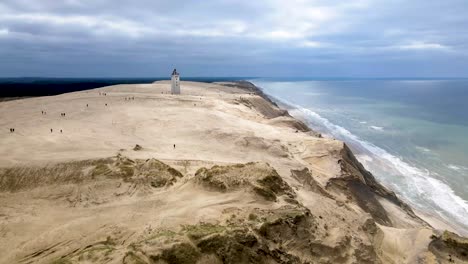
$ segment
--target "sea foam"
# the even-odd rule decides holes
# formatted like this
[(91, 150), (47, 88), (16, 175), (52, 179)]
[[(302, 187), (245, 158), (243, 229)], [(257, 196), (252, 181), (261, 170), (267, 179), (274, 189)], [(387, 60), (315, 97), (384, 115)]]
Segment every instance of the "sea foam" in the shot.
[[(433, 213), (437, 213), (440, 217), (448, 221), (454, 220), (466, 228), (466, 219), (468, 219), (468, 202), (456, 195), (452, 189), (447, 184), (440, 180), (433, 178), (429, 170), (410, 165), (401, 158), (391, 154), (385, 150), (368, 141), (363, 140), (343, 127), (334, 124), (314, 111), (294, 104), (286, 101), (277, 99), (279, 102), (291, 107), (290, 114), (303, 120), (313, 126), (317, 125), (326, 131), (321, 131), (345, 142), (359, 150), (363, 150), (366, 154), (357, 155), (358, 159), (362, 163), (375, 174), (377, 178), (385, 183), (390, 184), (393, 190), (417, 208)], [(389, 175), (383, 171), (391, 171), (390, 175), (394, 174), (398, 175), (402, 182), (397, 182), (392, 179), (388, 179)], [(382, 170), (371, 170), (376, 165), (383, 167)]]
[(383, 127), (375, 126), (370, 126), (370, 128), (371, 128), (378, 131), (382, 131), (385, 129)]

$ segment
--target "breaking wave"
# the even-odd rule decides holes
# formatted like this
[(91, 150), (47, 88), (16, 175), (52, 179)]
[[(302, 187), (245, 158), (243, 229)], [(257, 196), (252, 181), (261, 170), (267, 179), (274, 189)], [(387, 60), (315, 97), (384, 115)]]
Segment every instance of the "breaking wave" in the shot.
[(468, 219), (468, 202), (456, 195), (452, 189), (447, 184), (440, 180), (431, 177), (431, 172), (426, 169), (413, 166), (406, 162), (401, 158), (391, 154), (385, 150), (370, 142), (364, 140), (355, 135), (343, 127), (336, 125), (312, 110), (281, 100), (277, 100), (292, 108), (289, 111), (291, 115), (306, 121), (310, 126), (322, 132), (345, 142), (358, 152), (357, 157), (376, 177), (394, 190), (405, 199), (409, 201), (415, 207), (430, 213), (434, 212), (447, 221), (455, 220), (466, 229), (467, 227), (466, 219)]
[(383, 131), (385, 129), (383, 127), (375, 126), (370, 126), (371, 129), (379, 131)]

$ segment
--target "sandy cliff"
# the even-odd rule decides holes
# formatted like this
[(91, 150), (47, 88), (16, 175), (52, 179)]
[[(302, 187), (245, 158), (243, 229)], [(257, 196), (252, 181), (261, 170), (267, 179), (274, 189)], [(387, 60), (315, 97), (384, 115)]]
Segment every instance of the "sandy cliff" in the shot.
[[(170, 95), (169, 81), (142, 85), (120, 85), (49, 97), (31, 98), (0, 103), (0, 186), (0, 263), (454, 263), (467, 261), (467, 240), (448, 232), (441, 234), (414, 214), (411, 208), (378, 182), (358, 161), (343, 142), (322, 137), (278, 107), (249, 83), (226, 83), (216, 84), (181, 82), (182, 95)], [(7, 132), (9, 127), (16, 128), (14, 133)]]

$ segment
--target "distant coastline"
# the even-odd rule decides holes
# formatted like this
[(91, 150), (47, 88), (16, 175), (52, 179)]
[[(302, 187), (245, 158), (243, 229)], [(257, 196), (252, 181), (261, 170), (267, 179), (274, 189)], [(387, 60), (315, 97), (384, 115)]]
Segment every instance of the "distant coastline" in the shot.
[[(158, 77), (122, 78), (118, 77), (100, 78), (82, 77), (84, 78), (66, 78), (44, 77), (0, 77), (0, 98), (8, 98), (19, 97), (14, 100), (25, 97), (46, 96), (54, 95), (98, 88), (120, 84), (141, 84), (170, 79), (169, 75), (168, 77)], [(446, 77), (435, 78), (413, 77), (399, 78), (393, 77), (359, 78), (345, 77), (240, 77), (187, 77), (183, 76), (183, 81), (192, 81), (212, 83), (213, 82), (234, 82), (246, 80), (260, 79), (267, 79), (287, 82), (293, 80), (341, 81), (360, 80), (406, 80), (410, 81), (427, 80), (453, 80), (466, 79), (468, 78)]]
[[(169, 77), (141, 78), (60, 78), (20, 77), (18, 78), (0, 78), (0, 98), (14, 98), (14, 100), (28, 97), (56, 95), (66, 93), (92, 89), (104, 87), (112, 85), (123, 84), (137, 84), (152, 83), (156, 81), (169, 80)], [(184, 81), (214, 82), (231, 81), (237, 81), (251, 77), (183, 77)]]

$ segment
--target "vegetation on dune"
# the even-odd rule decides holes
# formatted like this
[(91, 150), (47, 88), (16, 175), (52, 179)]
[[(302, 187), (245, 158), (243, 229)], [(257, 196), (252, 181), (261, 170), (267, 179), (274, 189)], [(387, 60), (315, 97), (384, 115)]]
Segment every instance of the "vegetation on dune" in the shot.
[(184, 233), (190, 238), (193, 239), (199, 239), (205, 236), (215, 233), (220, 233), (228, 229), (224, 226), (207, 223), (201, 223), (197, 225), (187, 225), (183, 226), (182, 231)]
[(181, 172), (156, 159), (140, 160), (133, 160), (123, 156), (119, 155), (118, 156), (110, 158), (68, 162), (48, 165), (41, 167), (37, 166), (25, 167), (17, 167), (0, 169), (0, 191), (11, 191), (13, 192), (42, 186), (73, 183), (81, 183), (86, 181), (109, 178), (114, 178), (121, 179), (127, 182), (132, 182), (140, 184), (145, 184), (157, 188), (173, 185), (178, 179), (184, 177)]
[[(165, 261), (160, 263), (203, 263), (205, 259), (210, 259), (211, 263), (301, 263), (300, 257), (289, 253), (291, 241), (297, 238), (299, 242), (293, 243), (295, 248), (299, 245), (307, 245), (308, 239), (313, 238), (312, 233), (316, 226), (313, 216), (303, 206), (289, 206), (271, 210), (254, 209), (250, 213), (240, 210), (235, 218), (228, 218), (225, 222), (215, 223), (209, 223), (201, 222), (197, 224), (181, 226), (180, 230), (176, 232), (167, 230), (157, 230), (133, 244), (125, 255), (125, 259), (137, 259), (143, 263)], [(282, 235), (284, 239), (278, 239), (275, 233)]]
[(285, 194), (289, 197), (294, 197), (294, 193), (291, 188), (279, 175), (272, 167), (264, 163), (249, 163), (245, 164), (237, 164), (225, 166), (214, 166), (210, 169), (204, 168), (200, 168), (195, 174), (196, 182), (209, 189), (224, 192), (237, 190), (243, 188), (249, 189), (260, 196), (269, 201), (276, 201), (278, 196)]
[(446, 230), (439, 236), (435, 235), (431, 236), (432, 241), (429, 245), (429, 250), (439, 257), (444, 258), (448, 258), (450, 262), (456, 263), (461, 262), (468, 262), (468, 239), (464, 237), (459, 236), (452, 232)]
[(165, 261), (169, 264), (189, 264), (196, 263), (201, 256), (200, 252), (193, 246), (189, 243), (181, 243), (173, 245), (172, 247), (162, 250), (162, 254), (150, 257), (154, 262), (161, 259)]

